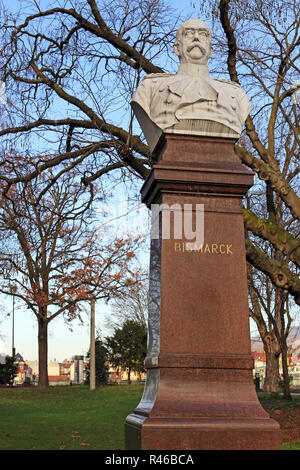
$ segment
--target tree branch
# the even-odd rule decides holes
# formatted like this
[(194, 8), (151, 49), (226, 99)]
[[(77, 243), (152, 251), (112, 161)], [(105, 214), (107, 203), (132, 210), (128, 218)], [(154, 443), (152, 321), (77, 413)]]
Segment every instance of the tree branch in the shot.
[(288, 257), (288, 259), (300, 267), (300, 244), (299, 240), (295, 239), (290, 233), (279, 226), (271, 220), (265, 220), (258, 217), (249, 209), (243, 209), (244, 222), (246, 229), (251, 231), (252, 233), (269, 242), (278, 250)]
[(265, 253), (258, 247), (253, 245), (249, 239), (246, 239), (246, 253), (247, 261), (249, 262), (256, 268), (265, 274), (271, 279), (273, 284), (278, 287), (286, 289), (294, 298), (295, 302), (300, 306), (300, 281), (299, 277), (295, 274), (286, 266), (274, 259), (270, 259), (266, 253)]
[(290, 209), (292, 214), (300, 220), (300, 199), (281, 173), (279, 171), (275, 171), (272, 167), (263, 161), (253, 156), (249, 151), (242, 147), (235, 145), (235, 151), (242, 161), (245, 164), (258, 174), (259, 178), (264, 181), (269, 182), (271, 188), (274, 190)]

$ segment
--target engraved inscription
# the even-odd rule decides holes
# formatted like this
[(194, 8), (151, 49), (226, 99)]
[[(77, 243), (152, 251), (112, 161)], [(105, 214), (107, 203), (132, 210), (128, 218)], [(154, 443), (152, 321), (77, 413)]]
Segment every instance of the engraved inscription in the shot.
[(229, 243), (206, 243), (197, 245), (196, 243), (180, 242), (174, 242), (174, 252), (189, 252), (206, 254), (225, 255), (234, 255), (233, 249), (233, 245)]

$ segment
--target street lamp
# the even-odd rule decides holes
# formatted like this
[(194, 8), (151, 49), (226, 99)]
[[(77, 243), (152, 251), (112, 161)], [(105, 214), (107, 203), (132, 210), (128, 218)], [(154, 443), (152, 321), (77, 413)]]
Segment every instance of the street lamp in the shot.
[(92, 299), (91, 304), (91, 310), (90, 331), (90, 390), (94, 390), (96, 387), (95, 366), (95, 299)]
[(13, 294), (13, 302), (12, 319), (12, 356), (14, 359), (15, 355), (14, 338), (14, 321), (15, 305), (15, 297)]
[[(15, 296), (13, 291), (11, 288), (11, 295), (13, 300), (12, 311), (12, 357), (15, 357), (16, 352), (14, 343), (14, 339), (15, 333), (14, 335), (15, 325)], [(10, 313), (8, 313), (7, 316), (10, 316)]]

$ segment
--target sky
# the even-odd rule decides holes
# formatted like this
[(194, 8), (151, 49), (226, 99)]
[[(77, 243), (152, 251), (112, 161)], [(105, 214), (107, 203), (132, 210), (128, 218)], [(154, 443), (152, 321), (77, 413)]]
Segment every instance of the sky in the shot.
[[(87, 313), (82, 315), (83, 325), (77, 320), (73, 321), (71, 325), (66, 325), (62, 316), (56, 317), (49, 325), (49, 351), (48, 355), (49, 361), (55, 359), (60, 362), (75, 355), (86, 355), (89, 348), (89, 315)], [(23, 305), (16, 305), (14, 317), (14, 344), (17, 352), (21, 354), (25, 360), (32, 361), (38, 359), (37, 322), (33, 314)], [(12, 349), (12, 298), (3, 296), (0, 299), (0, 353), (10, 354)], [(124, 210), (124, 194), (119, 192), (114, 202), (115, 216), (118, 220), (121, 226), (135, 224), (135, 219), (134, 215), (138, 214), (138, 220), (145, 219), (145, 213), (133, 212), (128, 215), (126, 210)], [(107, 335), (111, 332), (105, 327), (105, 319), (111, 311), (111, 306), (99, 301), (96, 305), (96, 329), (101, 331), (103, 336)], [(197, 9), (192, 7), (193, 2), (189, 0), (177, 0), (172, 2), (173, 7), (177, 8), (186, 15), (197, 16)], [(19, 8), (20, 3), (25, 4), (25, 0), (9, 0), (9, 9)], [(147, 250), (142, 260), (143, 264), (146, 268), (149, 260), (149, 254)], [(42, 0), (38, 2), (42, 8), (49, 0)], [(6, 0), (2, 2), (6, 6)]]

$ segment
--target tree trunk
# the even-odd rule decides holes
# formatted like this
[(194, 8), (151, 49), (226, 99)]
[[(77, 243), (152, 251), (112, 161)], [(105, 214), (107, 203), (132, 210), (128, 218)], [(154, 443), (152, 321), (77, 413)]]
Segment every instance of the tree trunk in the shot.
[(263, 390), (266, 392), (279, 392), (279, 382), (280, 378), (279, 371), (279, 356), (281, 351), (279, 343), (274, 331), (270, 331), (262, 338), (266, 357), (266, 365), (265, 378)]
[(275, 295), (275, 312), (277, 309), (277, 315), (279, 319), (277, 331), (277, 336), (280, 343), (282, 363), (283, 379), (283, 395), (284, 399), (291, 400), (292, 398), (290, 391), (289, 379), (288, 368), (288, 363), (287, 350), (288, 352), (287, 340), (288, 332), (290, 328), (290, 323), (289, 319), (286, 327), (285, 322), (285, 314), (288, 314), (288, 310), (285, 309), (285, 305), (287, 301), (287, 294), (284, 290), (277, 287)]
[(290, 391), (289, 377), (288, 370), (288, 363), (287, 350), (286, 345), (282, 345), (282, 360), (283, 380), (283, 398), (289, 400), (293, 399), (292, 398)]
[[(263, 342), (264, 349), (266, 356), (266, 364), (264, 385), (263, 390), (267, 392), (279, 392), (279, 360), (280, 348), (278, 339), (273, 328), (267, 324), (263, 316), (261, 303), (258, 295), (258, 291), (254, 284), (252, 267), (247, 262), (247, 272), (249, 293), (251, 299), (252, 309), (250, 309), (250, 315), (256, 324), (261, 338)], [(271, 315), (270, 310), (266, 310), (270, 303), (267, 301), (264, 307), (264, 309), (270, 319)], [(267, 283), (266, 281), (265, 291), (268, 300), (268, 294)]]
[(39, 368), (39, 381), (38, 385), (41, 389), (49, 386), (48, 377), (48, 322), (42, 318), (38, 318), (38, 346)]
[(131, 377), (130, 379), (131, 375), (131, 371), (129, 367), (128, 372), (128, 385), (132, 384), (131, 383)]
[(279, 358), (277, 352), (270, 350), (265, 348), (266, 356), (266, 371), (264, 385), (263, 390), (266, 392), (279, 392), (279, 378), (280, 380), (279, 371)]

